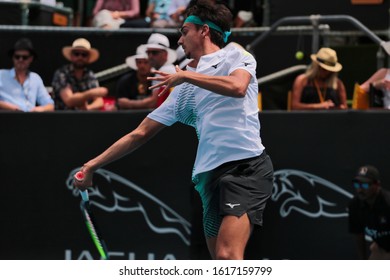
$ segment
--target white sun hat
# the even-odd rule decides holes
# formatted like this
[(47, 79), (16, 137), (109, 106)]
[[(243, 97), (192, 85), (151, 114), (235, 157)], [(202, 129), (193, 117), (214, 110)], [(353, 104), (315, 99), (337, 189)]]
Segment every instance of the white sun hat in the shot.
[(168, 58), (166, 64), (171, 64), (175, 62), (177, 58), (177, 56), (176, 51), (170, 48), (170, 44), (169, 40), (165, 35), (157, 33), (152, 33), (147, 42), (148, 43), (140, 46), (145, 49), (145, 53), (148, 50), (156, 50), (154, 49), (162, 50), (166, 50), (168, 54)]
[(146, 53), (146, 49), (141, 45), (141, 46), (137, 47), (136, 52), (136, 54), (132, 56), (127, 57), (125, 61), (125, 62), (131, 69), (136, 70), (137, 70), (136, 59), (148, 59), (148, 57)]

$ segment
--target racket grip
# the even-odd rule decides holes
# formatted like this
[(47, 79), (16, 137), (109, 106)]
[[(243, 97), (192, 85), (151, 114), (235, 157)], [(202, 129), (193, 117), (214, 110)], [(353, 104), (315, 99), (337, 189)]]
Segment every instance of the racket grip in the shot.
[[(89, 197), (88, 192), (87, 190), (81, 191), (80, 189), (80, 194), (82, 198), (82, 200), (86, 202), (89, 201)], [(80, 182), (83, 181), (84, 177), (84, 176), (83, 172), (80, 171), (75, 174), (74, 179)]]
[(86, 190), (82, 191), (80, 191), (80, 194), (82, 198), (82, 200), (86, 202), (90, 200), (89, 199), (88, 191)]

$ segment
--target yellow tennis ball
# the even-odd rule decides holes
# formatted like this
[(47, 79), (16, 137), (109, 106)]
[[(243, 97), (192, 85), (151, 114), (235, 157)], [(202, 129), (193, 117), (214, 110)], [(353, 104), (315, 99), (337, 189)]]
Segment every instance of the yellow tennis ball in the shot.
[(295, 55), (296, 59), (298, 60), (302, 60), (304, 57), (304, 53), (301, 51), (297, 51)]

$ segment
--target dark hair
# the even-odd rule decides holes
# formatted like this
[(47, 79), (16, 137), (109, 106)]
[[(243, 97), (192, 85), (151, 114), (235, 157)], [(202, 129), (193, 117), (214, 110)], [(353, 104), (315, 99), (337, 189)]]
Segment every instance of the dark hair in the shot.
[(13, 49), (9, 50), (9, 55), (12, 56), (16, 52), (14, 51), (23, 50), (29, 51), (30, 55), (32, 55), (35, 59), (37, 56), (32, 43), (30, 39), (26, 38), (22, 38), (15, 42)]
[[(212, 3), (212, 1), (208, 0), (192, 0), (187, 7), (185, 14), (186, 17), (193, 15), (199, 17), (203, 21), (209, 20), (218, 26), (224, 31), (230, 31), (231, 24), (233, 19), (233, 16), (230, 10), (225, 4), (220, 1), (216, 1), (216, 3)], [(210, 33), (211, 41), (222, 49), (225, 45), (225, 42), (223, 40), (223, 34), (215, 30), (210, 28)], [(197, 27), (198, 29), (201, 27)]]

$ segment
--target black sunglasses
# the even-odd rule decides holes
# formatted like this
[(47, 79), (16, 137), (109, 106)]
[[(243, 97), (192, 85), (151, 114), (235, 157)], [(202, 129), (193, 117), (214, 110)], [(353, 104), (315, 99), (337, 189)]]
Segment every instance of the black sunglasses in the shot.
[(79, 52), (75, 51), (71, 53), (73, 54), (72, 55), (77, 57), (81, 56), (81, 57), (85, 58), (89, 56), (89, 53), (85, 52)]
[(31, 55), (19, 55), (15, 54), (14, 56), (13, 54), (13, 58), (16, 60), (21, 60), (19, 59), (26, 60), (31, 57), (29, 56)]

